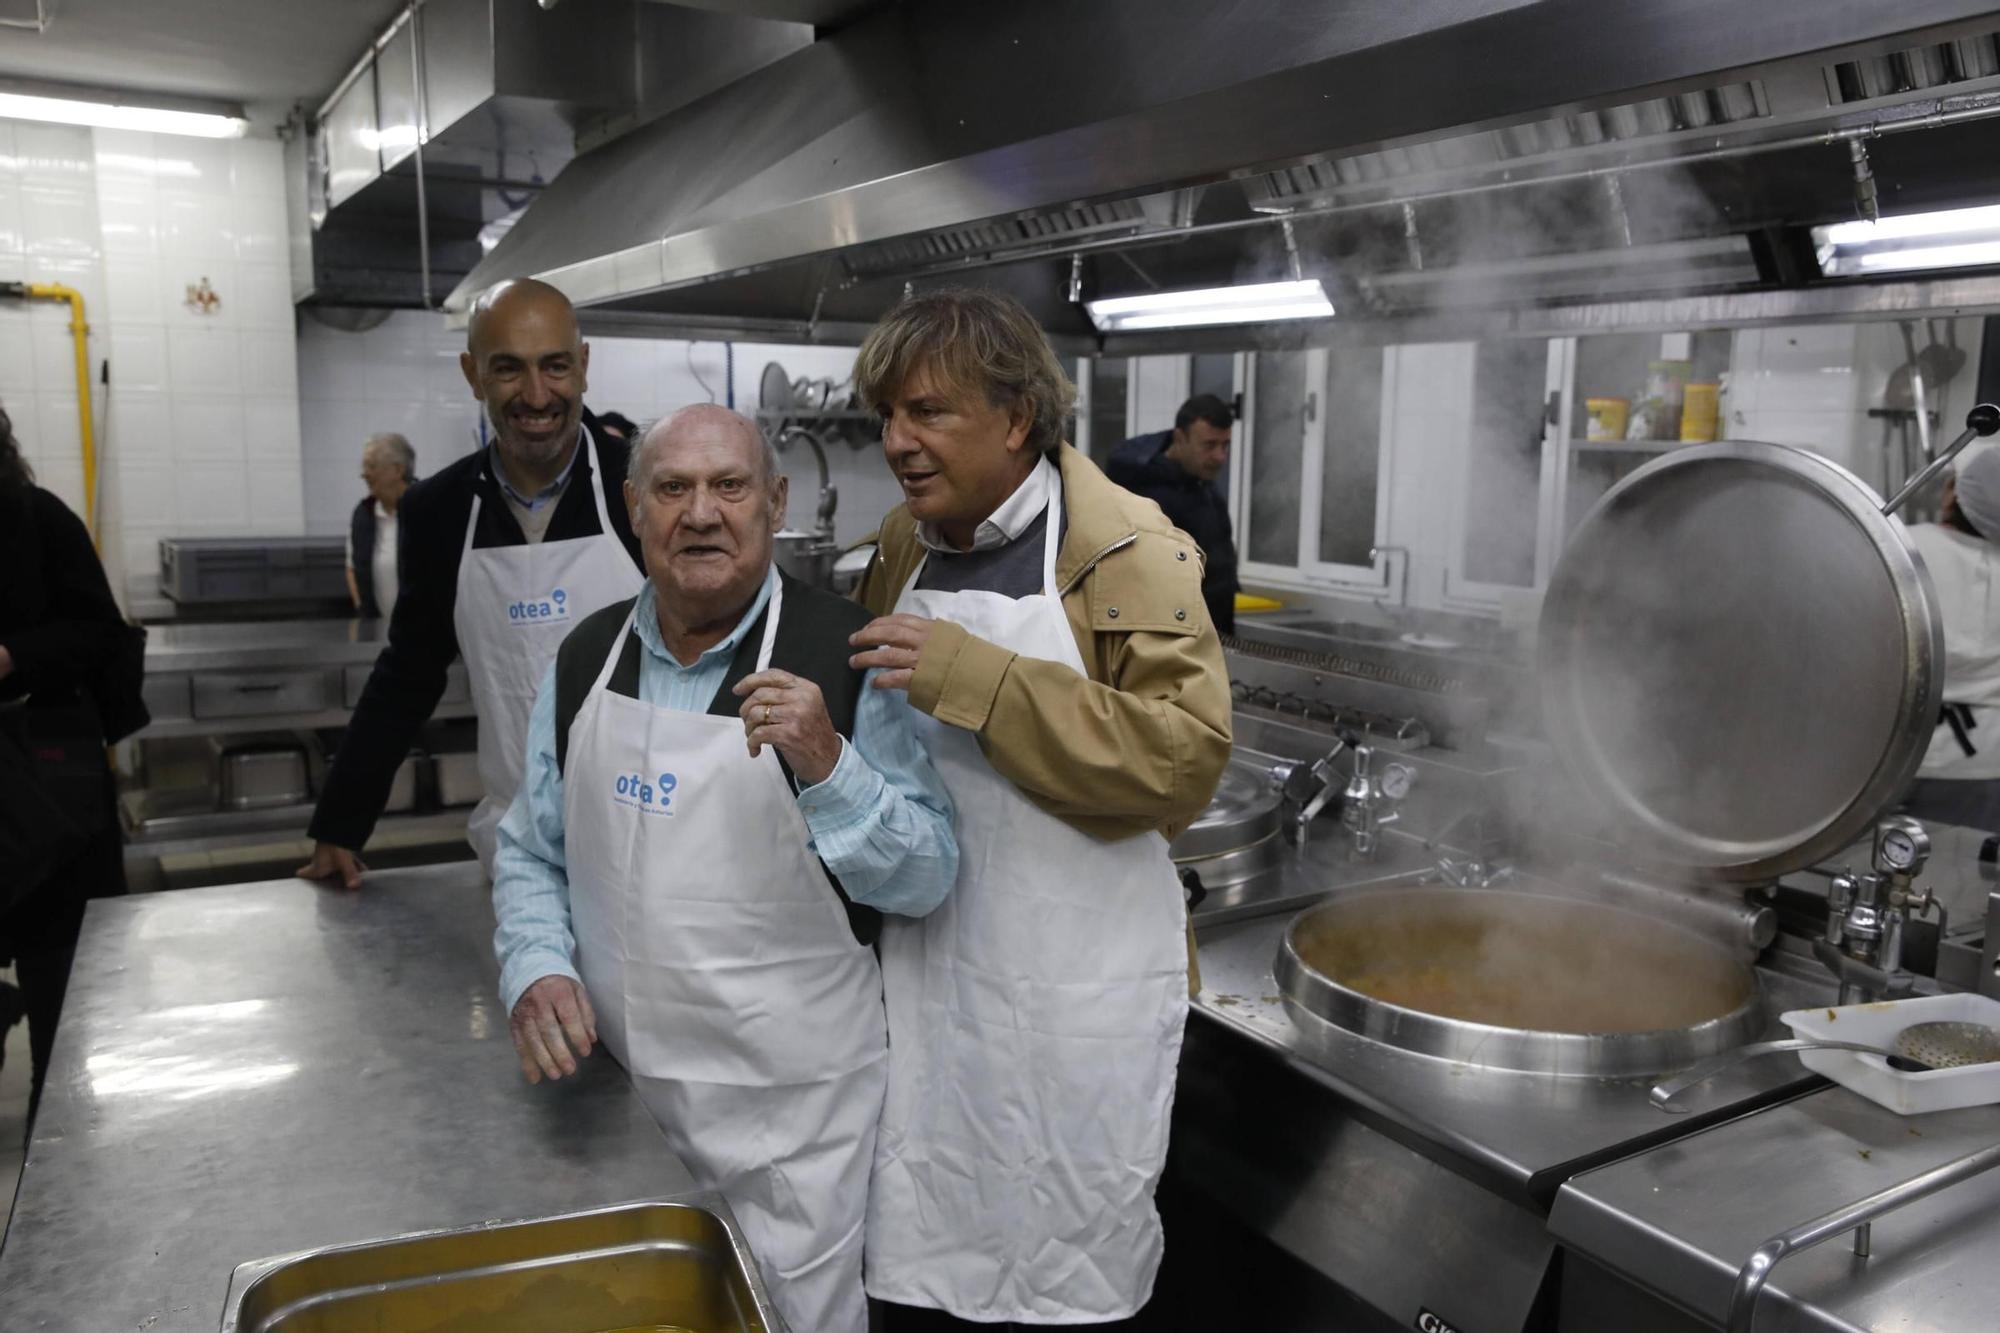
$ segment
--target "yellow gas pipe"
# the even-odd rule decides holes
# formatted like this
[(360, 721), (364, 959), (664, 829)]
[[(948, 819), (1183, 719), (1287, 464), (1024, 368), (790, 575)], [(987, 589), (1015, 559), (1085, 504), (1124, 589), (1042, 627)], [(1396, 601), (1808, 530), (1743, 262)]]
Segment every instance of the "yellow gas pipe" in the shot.
[(80, 425), (83, 470), (85, 521), (94, 543), (101, 546), (97, 529), (96, 498), (97, 466), (87, 345), (88, 330), (83, 296), (76, 288), (58, 284), (0, 282), (0, 295), (29, 299), (64, 300), (70, 307)]

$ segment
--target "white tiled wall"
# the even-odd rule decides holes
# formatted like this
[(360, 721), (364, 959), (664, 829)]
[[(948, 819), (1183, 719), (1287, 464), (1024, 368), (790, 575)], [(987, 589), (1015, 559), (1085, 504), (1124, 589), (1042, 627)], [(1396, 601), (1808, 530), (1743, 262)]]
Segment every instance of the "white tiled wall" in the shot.
[[(304, 484), (307, 527), (313, 532), (341, 532), (361, 491), (358, 473), (362, 441), (375, 432), (396, 431), (408, 437), (417, 451), (420, 474), (427, 474), (478, 445), (481, 412), (458, 368), (465, 335), (448, 328), (441, 316), (404, 311), (365, 331), (349, 333), (302, 312), (299, 332), (300, 399), (304, 436)], [(618, 411), (643, 425), (689, 403), (727, 400), (723, 343), (617, 337), (592, 338), (586, 402), (596, 411)], [(841, 541), (863, 537), (901, 496), (876, 447), (856, 450), (840, 444), (829, 453), (829, 471), (841, 497), (835, 525)], [(851, 373), (854, 349), (737, 344), (734, 353), (735, 404), (743, 411), (755, 411), (763, 366), (777, 360), (792, 379), (808, 376), (845, 380)], [(792, 524), (809, 525), (817, 502), (817, 471), (809, 452), (795, 446), (781, 455), (792, 484)]]
[[(1736, 334), (1726, 409), (1729, 437), (1805, 446), (1840, 462), (1878, 489), (1882, 485), (1883, 424), (1866, 413), (1882, 405), (1889, 376), (1908, 359), (1900, 330), (1894, 321), (1862, 324), (1745, 329)], [(1950, 329), (1967, 355), (1964, 369), (1940, 389), (1933, 385), (1931, 406), (1941, 414), (1940, 437), (1947, 440), (1956, 434), (1973, 400), (1983, 321), (1974, 318), (1951, 321)], [(1929, 328), (1920, 323), (1916, 331), (1916, 346), (1922, 348), (1930, 339)], [(1947, 334), (1945, 321), (1936, 322), (1939, 335)]]
[[(111, 386), (107, 427), (107, 532), (116, 531), (125, 578), (148, 583), (156, 572), (158, 539), (170, 535), (288, 535), (304, 530), (296, 341), (289, 289), (281, 146), (273, 140), (220, 141), (95, 130), (95, 192), (102, 230), (107, 302), (94, 322), (109, 346)], [(206, 281), (220, 302), (207, 313), (188, 301), (188, 290)]]
[[(81, 290), (94, 328), (89, 350), (92, 374), (107, 345), (101, 322), (105, 289), (90, 130), (0, 120), (0, 279), (64, 284)], [(67, 305), (39, 299), (32, 302), (0, 301), (0, 399), (12, 421), (15, 434), (41, 484), (83, 512), (83, 467), (73, 346)]]

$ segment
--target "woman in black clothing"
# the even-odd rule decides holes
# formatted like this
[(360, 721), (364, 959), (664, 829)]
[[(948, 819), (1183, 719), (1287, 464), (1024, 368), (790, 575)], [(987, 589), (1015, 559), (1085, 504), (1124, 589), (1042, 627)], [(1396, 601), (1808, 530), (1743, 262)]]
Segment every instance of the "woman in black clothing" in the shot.
[(13, 957), (21, 991), (15, 1000), (28, 1019), (33, 1073), (30, 1116), (40, 1093), (87, 900), (125, 892), (115, 786), (105, 748), (104, 713), (118, 711), (116, 663), (129, 658), (131, 630), (124, 622), (86, 527), (58, 497), (36, 485), (4, 411), (0, 409), (0, 746), (14, 746), (10, 759), (63, 818), (65, 837), (53, 853), (54, 865), (1, 866), (0, 911), (0, 957)]

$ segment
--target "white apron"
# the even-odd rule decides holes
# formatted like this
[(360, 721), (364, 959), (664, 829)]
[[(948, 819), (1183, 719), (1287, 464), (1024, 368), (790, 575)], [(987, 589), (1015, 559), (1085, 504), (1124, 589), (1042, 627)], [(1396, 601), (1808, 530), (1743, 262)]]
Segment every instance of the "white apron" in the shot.
[[(605, 688), (626, 636), (621, 633), (571, 726), (564, 787), (565, 839), (578, 965), (604, 1041), (624, 1065), (641, 1097), (699, 1183), (726, 1196), (782, 1314), (796, 1333), (866, 1333), (861, 1263), (868, 1178), (886, 1077), (886, 1032), (877, 959), (854, 938), (845, 910), (808, 843), (809, 831), (773, 749), (750, 759), (740, 719), (659, 708)], [(767, 667), (781, 609), (782, 589), (774, 586), (757, 667)]]
[[(1117, 1320), (1133, 1314), (1149, 1296), (1163, 1249), (1153, 1194), (1163, 1166), (1187, 999), (1185, 914), (1182, 891), (1160, 834), (1100, 842), (1037, 808), (985, 760), (973, 733), (918, 715), (919, 730), (954, 802), (962, 868), (951, 896), (926, 919), (886, 918), (880, 944), (892, 1055), (868, 1214), (868, 1291), (877, 1298), (978, 1320), (1060, 1324)], [(1063, 512), (1060, 478), (1054, 478), (1046, 526), (1043, 594), (1019, 599), (982, 591), (947, 593), (916, 589), (920, 565), (895, 610), (954, 622), (1019, 654), (1085, 669), (1056, 588), (1054, 572)]]
[(597, 509), (598, 533), (592, 536), (503, 547), (475, 548), (473, 542), (482, 501), (476, 489), (455, 588), (454, 627), (468, 673), (477, 714), (478, 767), (484, 794), (468, 820), (468, 837), (484, 871), (490, 878), (498, 825), (512, 801), (524, 771), (527, 728), (537, 688), (567, 631), (592, 612), (633, 595), (644, 577), (610, 522), (604, 497), (602, 458), (586, 429), (591, 455), (590, 487)]

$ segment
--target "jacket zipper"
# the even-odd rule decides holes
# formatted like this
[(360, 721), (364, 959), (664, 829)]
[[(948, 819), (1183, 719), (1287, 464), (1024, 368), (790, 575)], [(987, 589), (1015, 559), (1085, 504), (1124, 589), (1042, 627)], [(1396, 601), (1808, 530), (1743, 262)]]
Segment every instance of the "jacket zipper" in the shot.
[(1099, 563), (1113, 553), (1135, 543), (1139, 534), (1135, 531), (1102, 548), (1089, 557), (1074, 575), (1058, 589), (1058, 597), (1064, 597)]

